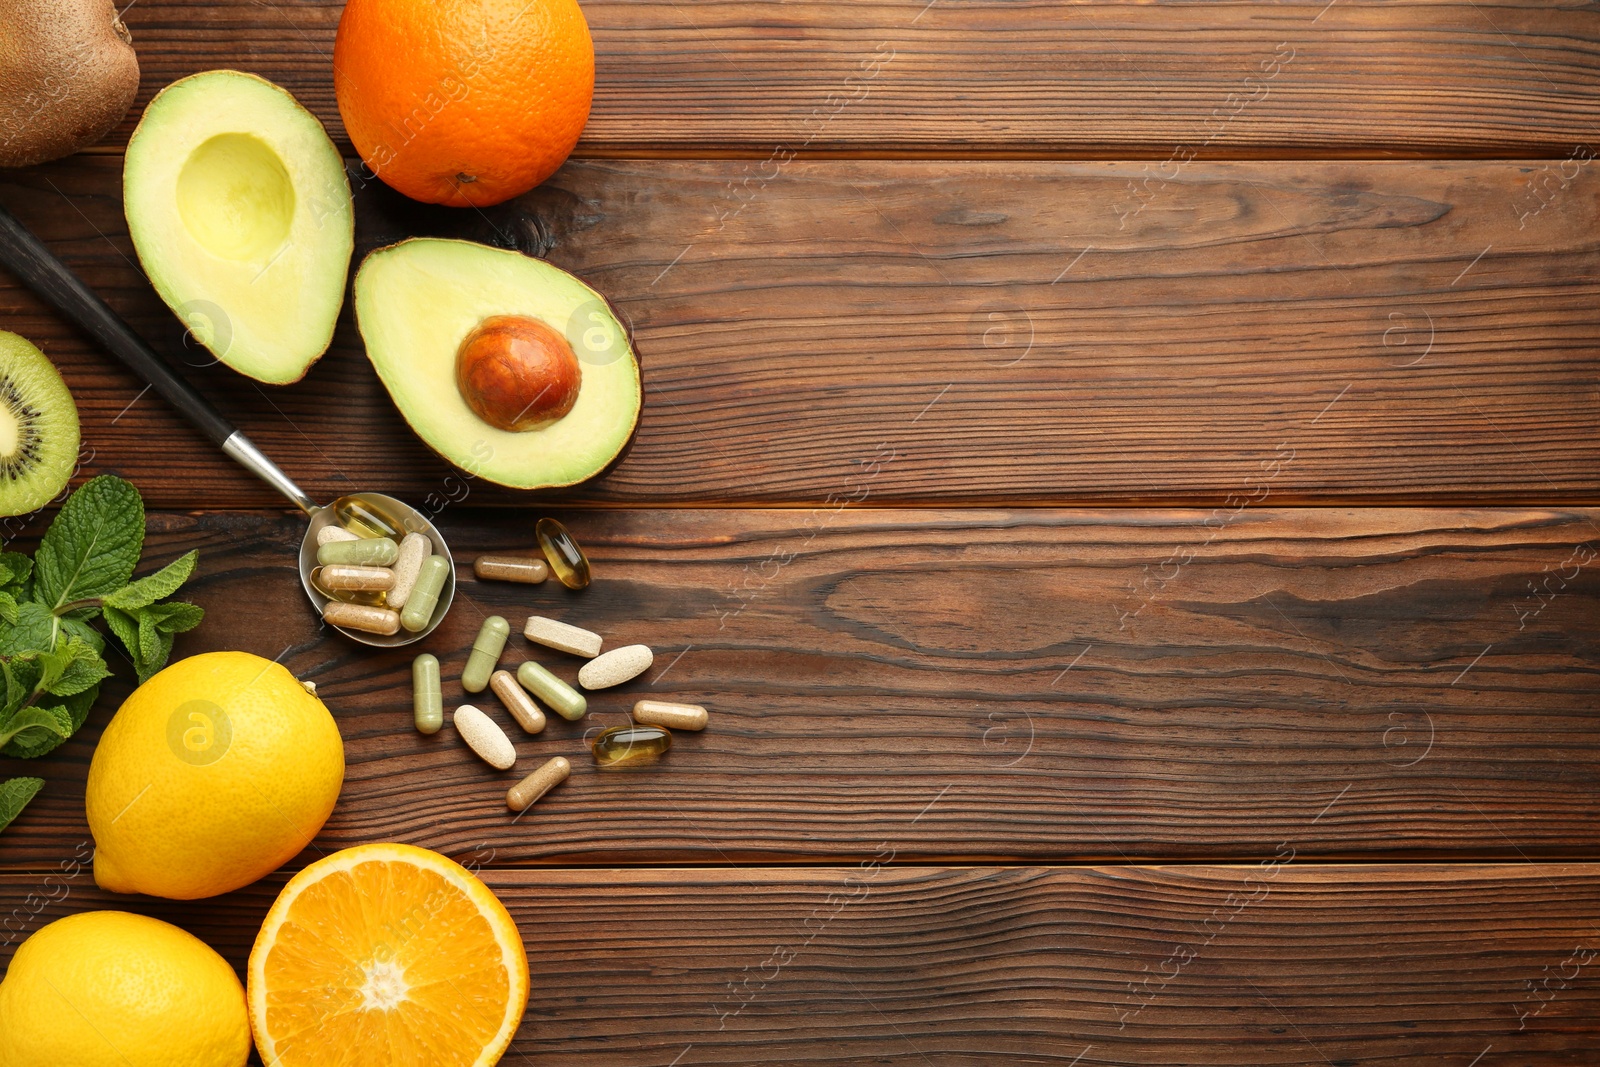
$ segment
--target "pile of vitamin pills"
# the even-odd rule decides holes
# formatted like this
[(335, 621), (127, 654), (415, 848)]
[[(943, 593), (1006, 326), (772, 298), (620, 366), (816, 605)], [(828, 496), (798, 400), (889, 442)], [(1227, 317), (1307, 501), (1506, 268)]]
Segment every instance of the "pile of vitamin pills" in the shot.
[[(547, 726), (546, 708), (567, 721), (579, 721), (589, 712), (585, 695), (538, 662), (524, 661), (513, 672), (499, 667), (512, 627), (503, 616), (491, 615), (482, 623), (459, 681), (466, 693), (492, 692), (526, 734), (538, 734)], [(705, 707), (657, 700), (638, 700), (628, 724), (603, 730), (590, 745), (596, 765), (605, 769), (638, 766), (657, 760), (672, 747), (672, 730), (700, 731), (710, 721)], [(602, 652), (604, 641), (600, 634), (549, 618), (534, 616), (527, 619), (522, 632), (529, 642), (587, 660), (578, 670), (578, 685), (589, 692), (619, 685), (643, 674), (653, 664), (653, 650), (639, 643)], [(541, 518), (535, 530), (546, 560), (500, 555), (478, 557), (473, 570), (478, 578), (538, 584), (552, 573), (568, 588), (582, 589), (592, 580), (590, 563), (562, 523)], [(500, 725), (478, 706), (463, 703), (452, 715), (452, 724), (471, 750), (496, 770), (508, 770), (516, 764), (516, 748)], [(424, 653), (413, 660), (414, 722), (419, 733), (435, 734), (443, 725), (443, 696), (438, 659)], [(508, 790), (507, 806), (521, 813), (570, 774), (570, 761), (558, 756), (547, 761)], [(406, 545), (389, 541), (394, 555), (381, 548), (367, 550), (361, 563), (332, 562), (319, 557), (323, 573), (332, 567), (366, 570), (399, 569)], [(369, 596), (385, 578), (361, 576), (373, 585), (351, 592)], [(339, 538), (327, 544), (348, 544), (352, 539)], [(416, 597), (420, 578), (410, 594)]]
[(311, 583), (329, 599), (322, 610), (323, 620), (338, 627), (387, 636), (404, 629), (413, 634), (428, 628), (451, 568), (447, 557), (434, 553), (431, 539), (419, 532), (401, 534), (399, 525), (367, 503), (357, 500), (344, 502), (335, 512), (336, 522), (318, 530), (317, 567), (311, 572)]

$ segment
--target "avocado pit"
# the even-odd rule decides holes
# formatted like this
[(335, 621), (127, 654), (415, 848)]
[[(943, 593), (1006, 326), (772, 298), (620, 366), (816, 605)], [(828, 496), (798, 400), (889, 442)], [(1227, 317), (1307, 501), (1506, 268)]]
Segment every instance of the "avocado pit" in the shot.
[(575, 405), (581, 384), (581, 368), (570, 344), (563, 335), (536, 317), (500, 314), (483, 319), (462, 341), (456, 357), (456, 384), (465, 402), (480, 418), (499, 429), (513, 432), (537, 429), (565, 416)]

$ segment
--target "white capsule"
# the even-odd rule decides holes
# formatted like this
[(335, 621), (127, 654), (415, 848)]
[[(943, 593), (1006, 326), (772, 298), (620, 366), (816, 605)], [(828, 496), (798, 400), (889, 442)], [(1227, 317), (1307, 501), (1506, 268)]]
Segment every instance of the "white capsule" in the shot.
[(497, 770), (505, 770), (513, 766), (516, 760), (515, 748), (499, 725), (484, 712), (472, 705), (462, 705), (456, 709), (453, 715), (453, 724), (468, 746), (482, 759)]
[(591, 659), (599, 654), (603, 643), (601, 636), (590, 631), (551, 619), (535, 616), (529, 618), (525, 624), (524, 635), (529, 640), (565, 652)]
[(360, 539), (357, 535), (337, 524), (329, 524), (318, 531), (317, 542), (319, 546), (332, 542), (356, 540)]
[(403, 538), (400, 544), (396, 561), (393, 565), (394, 581), (386, 597), (386, 605), (397, 611), (403, 609), (414, 587), (423, 562), (432, 554), (432, 542), (427, 536), (417, 532), (410, 532)]
[(653, 661), (653, 653), (646, 645), (636, 644), (616, 648), (584, 664), (579, 671), (579, 682), (584, 688), (593, 690), (611, 687), (637, 677), (649, 668)]

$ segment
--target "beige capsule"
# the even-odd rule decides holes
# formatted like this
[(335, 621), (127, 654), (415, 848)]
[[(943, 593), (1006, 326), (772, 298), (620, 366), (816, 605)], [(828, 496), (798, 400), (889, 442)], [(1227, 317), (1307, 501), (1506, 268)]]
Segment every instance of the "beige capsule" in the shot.
[(551, 789), (568, 778), (571, 768), (570, 762), (564, 757), (557, 756), (549, 760), (511, 788), (507, 795), (507, 804), (511, 811), (523, 812)]
[(330, 600), (324, 605), (322, 614), (323, 620), (335, 626), (382, 635), (393, 635), (399, 630), (400, 613), (386, 608)]
[(513, 766), (516, 760), (515, 748), (500, 726), (484, 712), (471, 704), (458, 706), (453, 714), (452, 721), (457, 731), (472, 751), (496, 770), (505, 770)]
[(578, 678), (580, 685), (591, 690), (612, 687), (637, 677), (649, 668), (653, 661), (653, 654), (649, 647), (641, 644), (618, 647), (591, 660), (580, 668)]
[(426, 535), (416, 532), (410, 532), (400, 542), (397, 559), (392, 567), (395, 577), (393, 586), (388, 594), (387, 603), (397, 611), (403, 609), (415, 585), (423, 563), (433, 552), (432, 542)]
[(500, 699), (512, 716), (527, 733), (535, 734), (545, 730), (546, 718), (543, 712), (531, 698), (512, 673), (505, 670), (497, 670), (490, 676), (489, 687)]
[(478, 579), (508, 581), (526, 584), (540, 584), (547, 580), (549, 572), (548, 565), (543, 561), (530, 558), (511, 556), (479, 556), (474, 562), (474, 574)]
[[(331, 565), (318, 568), (313, 574), (313, 583), (323, 589), (331, 591), (364, 591), (379, 592), (391, 590), (395, 586), (396, 577), (395, 572), (389, 568), (351, 565)], [(395, 606), (390, 599), (388, 606)]]
[(524, 636), (530, 641), (565, 652), (591, 659), (599, 654), (603, 644), (603, 637), (590, 631), (548, 618), (534, 616), (525, 621)]
[(708, 713), (704, 706), (646, 699), (638, 701), (633, 707), (632, 718), (636, 723), (663, 727), (674, 730), (697, 731), (703, 730), (708, 724)]
[(318, 531), (317, 542), (319, 546), (332, 542), (358, 540), (358, 535), (336, 524), (329, 524)]

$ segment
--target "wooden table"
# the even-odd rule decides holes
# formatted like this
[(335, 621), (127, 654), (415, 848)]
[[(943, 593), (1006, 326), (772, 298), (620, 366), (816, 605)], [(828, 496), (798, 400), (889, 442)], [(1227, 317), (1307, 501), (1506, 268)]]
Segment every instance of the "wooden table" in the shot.
[[(1201, 3), (801, 0), (787, 3), (590, 0), (599, 71), (594, 114), (576, 159), (528, 198), (486, 214), (413, 209), (375, 186), (359, 192), (361, 250), (412, 232), (462, 233), (546, 256), (611, 295), (636, 328), (647, 398), (637, 445), (609, 478), (555, 498), (521, 496), (456, 474), (409, 434), (372, 373), (347, 315), (330, 353), (299, 386), (267, 389), (188, 354), (193, 380), (319, 498), (375, 487), (434, 509), (460, 555), (529, 547), (536, 515), (560, 514), (594, 555), (599, 579), (582, 597), (464, 581), (454, 614), (426, 644), (455, 672), (483, 613), (549, 611), (659, 651), (651, 676), (597, 701), (586, 726), (617, 724), (638, 692), (703, 701), (714, 721), (648, 773), (601, 776), (582, 758), (571, 780), (518, 822), (502, 809), (506, 784), (448, 732), (426, 739), (409, 729), (408, 661), (320, 632), (292, 574), (299, 523), (100, 352), (7, 281), (2, 325), (37, 340), (61, 366), (80, 404), (92, 472), (120, 472), (145, 492), (154, 555), (202, 550), (193, 595), (211, 614), (179, 653), (237, 647), (281, 659), (317, 684), (344, 731), (349, 767), (341, 804), (307, 856), (374, 839), (412, 841), (476, 865), (522, 924), (533, 995), (510, 1062), (577, 1064), (1157, 1064), (1511, 1067), (1600, 1063), (1600, 498), (1600, 10), (1577, 0)], [(0, 760), (0, 774), (44, 773), (48, 788), (0, 839), (0, 910), (23, 932), (78, 908), (129, 907), (181, 923), (240, 965), (282, 877), (197, 905), (110, 897), (81, 875), (59, 901), (39, 895), (43, 877), (88, 848), (82, 783), (96, 739), (129, 685), (119, 676), (80, 735), (40, 765)], [(140, 106), (173, 77), (233, 65), (280, 81), (318, 114), (347, 153), (328, 66), (338, 2), (140, 0), (126, 12), (145, 70)], [(120, 156), (136, 113), (108, 143), (74, 159), (4, 176), (0, 196), (141, 330), (179, 350), (179, 328), (137, 270), (120, 205)], [(518, 745), (524, 761), (583, 748), (562, 724)]]

